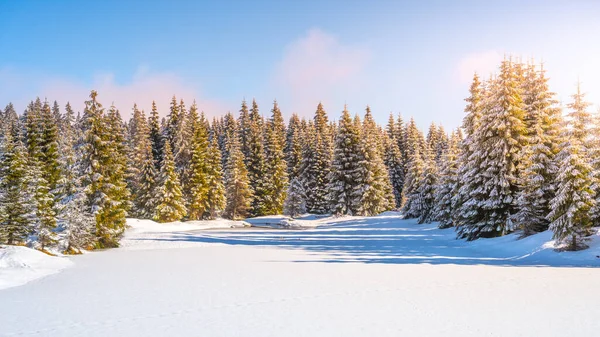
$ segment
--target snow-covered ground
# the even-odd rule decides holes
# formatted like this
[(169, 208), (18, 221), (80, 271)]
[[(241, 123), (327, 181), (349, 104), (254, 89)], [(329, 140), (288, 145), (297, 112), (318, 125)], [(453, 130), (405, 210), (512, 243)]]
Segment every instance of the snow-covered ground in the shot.
[(72, 263), (68, 258), (53, 257), (39, 251), (19, 246), (4, 246), (0, 245), (0, 289), (21, 285), (36, 279), (59, 272), (59, 271), (72, 265)]
[[(418, 225), (410, 220), (400, 220), (396, 213), (370, 218), (304, 218), (301, 229), (276, 229), (248, 228), (246, 223), (181, 223), (160, 225), (147, 221), (131, 220), (122, 248), (69, 257), (72, 267), (21, 286), (0, 290), (0, 336), (241, 336), (580, 336), (598, 336), (600, 332), (600, 293), (597, 288), (600, 276), (600, 241), (596, 235), (589, 250), (572, 253), (558, 253), (552, 250), (551, 234), (544, 233), (521, 240), (514, 236), (468, 242), (455, 240), (453, 230), (439, 230), (433, 225)], [(249, 220), (255, 227), (273, 220), (264, 218)], [(0, 280), (9, 279), (0, 266)]]

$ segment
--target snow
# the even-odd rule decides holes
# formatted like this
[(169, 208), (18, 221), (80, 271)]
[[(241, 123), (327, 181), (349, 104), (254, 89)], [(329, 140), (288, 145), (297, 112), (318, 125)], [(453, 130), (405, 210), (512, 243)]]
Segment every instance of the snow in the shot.
[(39, 278), (59, 272), (59, 271), (72, 265), (71, 261), (65, 258), (51, 256), (36, 250), (20, 246), (4, 246), (0, 245), (0, 289), (8, 288), (22, 285)]
[[(157, 224), (150, 221), (132, 220), (120, 248), (69, 257), (75, 266), (25, 285), (0, 291), (0, 336), (30, 335), (35, 336), (159, 336), (170, 335), (193, 336), (450, 336), (597, 336), (600, 328), (600, 294), (597, 289), (600, 261), (600, 232), (595, 235), (588, 250), (577, 252), (555, 252), (549, 231), (517, 241), (518, 234), (469, 242), (454, 239), (454, 230), (438, 230), (435, 225), (417, 225), (414, 220), (402, 220), (396, 212), (375, 217), (303, 218), (299, 221), (319, 222), (320, 226), (301, 229), (244, 228), (245, 223), (212, 222)], [(280, 217), (249, 219), (248, 223), (269, 221)]]

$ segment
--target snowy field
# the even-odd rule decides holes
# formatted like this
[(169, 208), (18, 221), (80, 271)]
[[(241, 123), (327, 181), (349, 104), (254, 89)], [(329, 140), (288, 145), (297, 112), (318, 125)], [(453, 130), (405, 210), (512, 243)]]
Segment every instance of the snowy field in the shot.
[[(160, 225), (149, 221), (132, 220), (121, 248), (66, 258), (51, 257), (19, 247), (0, 248), (0, 306), (0, 336), (278, 336), (600, 336), (600, 330), (600, 257), (600, 239), (595, 236), (590, 249), (579, 252), (558, 253), (552, 250), (551, 233), (543, 233), (516, 242), (516, 235), (467, 243), (455, 239), (453, 230), (439, 230), (433, 225), (419, 225), (391, 214), (369, 218), (307, 218), (297, 222), (275, 217), (251, 219), (246, 222), (203, 222)], [(262, 227), (284, 226), (297, 229), (248, 228), (249, 224)], [(45, 276), (23, 285), (26, 280)]]

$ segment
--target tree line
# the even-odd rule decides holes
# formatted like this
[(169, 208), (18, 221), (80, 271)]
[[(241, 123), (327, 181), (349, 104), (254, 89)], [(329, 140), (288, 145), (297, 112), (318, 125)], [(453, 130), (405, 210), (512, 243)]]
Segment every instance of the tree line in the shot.
[(338, 121), (331, 121), (320, 103), (312, 119), (301, 118), (294, 113), (286, 124), (276, 100), (265, 118), (256, 103), (243, 101), (236, 117), (231, 112), (210, 122), (194, 103), (188, 109), (183, 100), (172, 99), (167, 116), (162, 119), (154, 102), (148, 116), (134, 104), (131, 120), (123, 121), (117, 107), (104, 108), (93, 90), (82, 114), (75, 113), (68, 102), (64, 108), (36, 98), (19, 117), (11, 103), (0, 114), (0, 243), (29, 244), (43, 250), (54, 246), (67, 253), (76, 253), (83, 249), (116, 247), (124, 231), (127, 216), (164, 222), (226, 218), (232, 219), (285, 213), (293, 217), (303, 213), (372, 216), (391, 209), (401, 209), (405, 218), (416, 218), (420, 224), (437, 221), (442, 228), (455, 227), (459, 238), (472, 239), (504, 235), (521, 229), (523, 236), (550, 229), (559, 243), (568, 249), (585, 248), (585, 239), (600, 219), (600, 160), (600, 137), (592, 114), (578, 86), (565, 118), (562, 107), (549, 90), (543, 67), (504, 59), (497, 74), (483, 81), (475, 74), (462, 127), (449, 133), (433, 123), (425, 135), (414, 122), (391, 115), (385, 128), (376, 123), (368, 106), (362, 116), (350, 114), (345, 107)]

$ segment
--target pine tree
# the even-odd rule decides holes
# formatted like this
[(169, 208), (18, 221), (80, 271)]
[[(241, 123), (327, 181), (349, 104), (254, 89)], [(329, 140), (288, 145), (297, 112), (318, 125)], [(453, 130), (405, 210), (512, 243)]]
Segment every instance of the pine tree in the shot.
[(173, 150), (174, 158), (176, 169), (183, 187), (187, 185), (190, 173), (191, 149), (190, 140), (192, 139), (194, 131), (194, 125), (196, 125), (198, 117), (195, 101), (190, 109), (194, 111), (192, 117), (192, 111), (187, 111), (183, 100), (180, 100), (179, 109), (179, 116), (180, 118), (175, 135)]
[[(152, 145), (150, 135), (150, 129), (144, 112), (139, 110), (135, 104), (132, 117), (129, 124), (129, 160), (130, 164), (128, 168), (128, 184), (132, 193), (133, 203), (133, 214), (139, 217), (143, 215), (148, 216), (145, 207), (146, 200), (147, 195), (141, 198), (143, 192), (149, 192), (146, 190), (142, 192), (142, 185), (146, 184), (145, 179), (155, 179), (147, 174), (151, 174), (151, 170), (145, 166), (149, 159), (154, 166), (151, 150)], [(150, 148), (150, 153), (147, 152)]]
[[(466, 215), (459, 223), (458, 234), (471, 240), (481, 237), (490, 237), (508, 234), (516, 228), (511, 219), (517, 210), (517, 201), (519, 190), (518, 182), (519, 174), (517, 169), (520, 155), (525, 138), (524, 113), (520, 84), (515, 77), (512, 62), (505, 59), (501, 64), (499, 77), (491, 83), (490, 95), (484, 105), (484, 112), (481, 118), (479, 127), (475, 133), (475, 151), (471, 157), (481, 158), (478, 167), (477, 179), (466, 182), (466, 189), (470, 199), (463, 204), (462, 214)], [(474, 184), (478, 179), (482, 181)]]
[(229, 156), (227, 160), (225, 172), (225, 177), (226, 199), (227, 201), (223, 216), (233, 220), (246, 217), (247, 216), (251, 206), (252, 192), (248, 175), (238, 137), (230, 137), (227, 145)]
[(543, 69), (538, 73), (533, 65), (529, 65), (526, 72), (523, 86), (524, 90), (525, 121), (527, 144), (521, 156), (521, 189), (518, 200), (518, 211), (514, 220), (523, 231), (524, 237), (547, 229), (549, 222), (546, 217), (550, 211), (550, 201), (555, 197), (555, 180), (557, 168), (554, 158), (558, 152), (558, 146), (561, 142), (560, 138), (561, 112), (557, 107), (557, 101), (553, 99), (554, 94), (549, 91)]
[(198, 220), (203, 218), (208, 211), (209, 208), (207, 195), (209, 194), (207, 158), (208, 160), (208, 132), (203, 116), (201, 121), (196, 114), (194, 108), (193, 117), (193, 136), (191, 141), (192, 155), (190, 165), (190, 177), (186, 189), (189, 193), (189, 202), (188, 213), (190, 220)]
[(65, 201), (65, 206), (62, 213), (62, 225), (63, 229), (61, 234), (64, 236), (63, 251), (64, 254), (80, 254), (82, 249), (90, 247), (94, 240), (95, 222), (95, 217), (90, 213), (86, 203), (87, 199), (85, 194), (81, 189), (70, 196)]
[(288, 215), (294, 218), (306, 212), (305, 201), (305, 192), (302, 184), (298, 177), (294, 177), (291, 181), (289, 185), (284, 206), (284, 214)]
[(361, 183), (358, 193), (360, 194), (360, 214), (368, 216), (378, 214), (382, 212), (393, 208), (393, 192), (387, 168), (383, 160), (383, 151), (379, 139), (379, 131), (373, 118), (369, 107), (367, 106), (363, 124), (362, 127), (363, 131), (361, 135), (361, 154), (357, 154), (361, 157), (362, 172)]
[(179, 221), (186, 215), (187, 211), (183, 198), (183, 194), (181, 190), (180, 182), (175, 170), (175, 165), (170, 143), (171, 142), (164, 142), (163, 159), (156, 193), (158, 197), (158, 204), (156, 208), (156, 212), (153, 219), (158, 222), (168, 222)]
[(427, 164), (424, 159), (418, 144), (413, 144), (409, 142), (407, 148), (409, 153), (410, 153), (405, 184), (403, 191), (404, 195), (403, 198), (404, 202), (402, 211), (405, 218), (418, 218), (422, 215), (423, 201), (421, 197), (421, 192), (423, 181), (427, 174)]
[(287, 188), (288, 183), (287, 166), (285, 159), (284, 149), (286, 141), (285, 136), (285, 124), (280, 110), (275, 100), (273, 107), (271, 117), (266, 124), (265, 149), (265, 177), (264, 183), (266, 199), (266, 214), (281, 214), (283, 211), (283, 205), (286, 198)]
[(294, 113), (289, 121), (286, 138), (286, 146), (284, 150), (288, 168), (288, 176), (290, 180), (294, 178), (299, 177), (302, 159), (302, 150), (303, 132), (301, 123), (298, 115)]
[(249, 130), (247, 131), (248, 139), (248, 144), (247, 148), (248, 154), (244, 161), (248, 171), (248, 176), (253, 197), (251, 205), (252, 209), (251, 211), (252, 215), (259, 216), (268, 214), (268, 197), (266, 189), (266, 171), (264, 141), (264, 127), (262, 118), (259, 112), (258, 104), (253, 100), (249, 118), (250, 118)]
[(242, 153), (244, 154), (245, 162), (247, 165), (247, 158), (250, 158), (251, 151), (250, 144), (250, 133), (252, 122), (251, 122), (247, 104), (243, 99), (238, 120), (238, 130)]
[(319, 103), (312, 125), (308, 129), (304, 146), (302, 152), (302, 160), (300, 174), (305, 191), (311, 191), (307, 193), (306, 204), (307, 210), (312, 213), (319, 214), (326, 214), (329, 210), (330, 202), (328, 198), (329, 194), (329, 173), (331, 169), (332, 161), (332, 140), (333, 134), (329, 125), (327, 115), (321, 103)]
[(560, 168), (557, 178), (557, 194), (550, 204), (551, 211), (548, 216), (550, 227), (554, 234), (553, 238), (559, 243), (565, 244), (567, 250), (578, 250), (586, 247), (584, 240), (589, 233), (589, 228), (594, 224), (589, 211), (595, 206), (594, 193), (592, 186), (593, 182), (591, 176), (592, 168), (585, 156), (586, 152), (580, 141), (573, 137), (561, 145), (562, 150), (557, 156), (557, 161)]
[(162, 157), (163, 139), (160, 125), (158, 112), (155, 101), (153, 101), (151, 113), (149, 118), (150, 138), (152, 146), (152, 154), (154, 159), (155, 165), (155, 169), (159, 170), (161, 165)]
[(84, 133), (81, 146), (82, 155), (79, 166), (83, 175), (82, 186), (87, 197), (87, 203), (90, 212), (94, 215), (96, 224), (95, 233), (95, 247), (100, 248), (118, 247), (118, 241), (124, 232), (128, 193), (124, 179), (124, 165), (125, 159), (123, 158), (124, 136), (119, 128), (120, 117), (116, 111), (112, 111), (109, 115), (105, 115), (103, 107), (97, 100), (97, 91), (91, 91), (90, 100), (86, 101), (86, 106), (82, 123)]
[(364, 176), (364, 166), (362, 163), (362, 147), (360, 137), (360, 131), (345, 107), (342, 113), (336, 135), (334, 153), (332, 167), (328, 178), (329, 184), (329, 195), (330, 207), (334, 214), (341, 215), (350, 214), (348, 215), (357, 214), (361, 211), (361, 203), (362, 191), (360, 191), (362, 180)]
[(28, 236), (33, 230), (33, 223), (35, 207), (30, 191), (28, 177), (27, 173), (28, 167), (26, 150), (21, 142), (17, 139), (13, 139), (11, 134), (7, 133), (1, 140), (0, 147), (0, 192), (0, 234), (0, 242), (4, 242), (10, 245), (25, 242)]
[(215, 137), (213, 137), (208, 148), (206, 165), (207, 185), (207, 193), (206, 197), (207, 211), (204, 217), (210, 219), (215, 219), (226, 206), (225, 189), (223, 182), (223, 174), (221, 164), (221, 153), (218, 147)]
[(58, 136), (59, 162), (61, 173), (61, 177), (57, 183), (57, 190), (55, 195), (57, 196), (58, 200), (63, 200), (75, 193), (76, 187), (75, 187), (77, 178), (78, 180), (77, 163), (77, 157), (76, 148), (78, 140), (81, 136), (75, 126), (75, 115), (69, 102), (65, 107), (65, 114), (61, 117), (62, 123), (59, 138)]
[(404, 165), (402, 155), (398, 147), (398, 144), (394, 138), (390, 138), (389, 135), (384, 135), (384, 142), (385, 150), (384, 157), (384, 161), (387, 168), (391, 183), (394, 197), (394, 205), (397, 210), (402, 206), (402, 197), (405, 177), (404, 176)]
[(461, 140), (458, 131), (452, 132), (449, 142), (448, 149), (443, 157), (435, 192), (434, 220), (439, 222), (439, 228), (447, 228), (454, 225), (453, 216), (455, 206), (454, 201), (455, 195), (458, 190), (458, 160), (460, 153), (460, 146)]
[(569, 127), (564, 129), (564, 142), (561, 146), (561, 150), (556, 157), (558, 172), (556, 179), (557, 185), (556, 194), (550, 203), (550, 213), (547, 218), (551, 221), (549, 227), (553, 231), (555, 240), (560, 244), (564, 244), (568, 250), (578, 250), (586, 247), (585, 237), (590, 234), (590, 227), (593, 226), (596, 204), (594, 187), (596, 182), (590, 157), (592, 144), (589, 134), (591, 115), (587, 110), (590, 104), (584, 100), (585, 95), (581, 91), (578, 83), (576, 94), (572, 96), (574, 101), (566, 106), (570, 109), (568, 116)]

